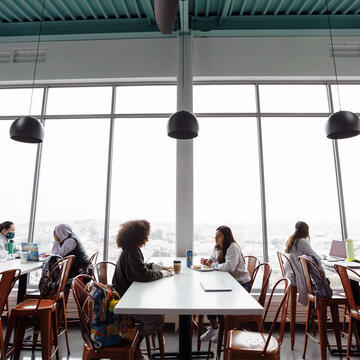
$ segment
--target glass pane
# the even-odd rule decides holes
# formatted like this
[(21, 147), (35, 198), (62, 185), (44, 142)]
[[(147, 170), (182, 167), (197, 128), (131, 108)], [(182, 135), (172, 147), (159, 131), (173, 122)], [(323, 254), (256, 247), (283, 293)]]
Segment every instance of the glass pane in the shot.
[[(43, 93), (43, 88), (35, 88), (32, 96), (32, 89), (27, 88), (25, 89), (0, 89), (0, 115), (3, 116), (9, 115), (13, 116), (20, 115), (41, 115), (41, 109)], [(31, 113), (30, 110), (30, 102), (31, 104)]]
[(347, 222), (348, 236), (350, 239), (354, 239), (354, 244), (357, 257), (360, 257), (360, 231), (359, 227), (360, 213), (360, 190), (359, 186), (360, 176), (357, 166), (358, 166), (358, 156), (360, 149), (360, 141), (359, 136), (338, 141), (341, 165), (343, 185), (345, 208), (346, 218)]
[(201, 112), (206, 113), (210, 113), (214, 112), (217, 113), (222, 112), (226, 113), (237, 112), (256, 112), (255, 87), (252, 85), (197, 85), (193, 87), (194, 107), (194, 112), (199, 113)]
[(208, 257), (213, 249), (215, 242), (214, 237), (216, 228), (222, 225), (226, 225), (232, 228), (235, 238), (241, 247), (244, 255), (255, 255), (261, 259), (263, 254), (261, 224), (261, 211), (257, 141), (257, 128), (256, 119), (246, 118), (200, 118), (201, 136), (194, 141), (194, 205), (195, 227), (194, 250), (196, 256)]
[(21, 248), (21, 242), (28, 240), (28, 231), (31, 203), (34, 172), (37, 146), (33, 144), (28, 144), (14, 141), (9, 138), (9, 131), (12, 121), (1, 120), (0, 123), (0, 152), (2, 155), (2, 171), (0, 193), (1, 198), (0, 207), (1, 218), (0, 222), (7, 221), (11, 221), (15, 224), (16, 230), (15, 245)]
[(260, 107), (262, 112), (275, 112), (282, 113), (286, 112), (290, 113), (301, 112), (308, 112), (312, 113), (327, 112), (329, 111), (326, 86), (324, 85), (262, 85), (259, 87), (260, 97)]
[(70, 87), (68, 88), (50, 88), (48, 93), (47, 114), (52, 115), (84, 114), (107, 114), (111, 112), (112, 87)]
[(114, 136), (115, 141), (114, 146), (112, 188), (110, 236), (109, 253), (109, 260), (116, 261), (120, 252), (115, 243), (115, 238), (120, 224), (128, 220), (145, 219), (149, 221), (151, 225), (150, 240), (143, 249), (145, 260), (155, 257), (163, 257), (174, 256), (175, 252), (175, 197), (176, 141), (166, 136), (166, 127), (167, 119), (117, 119)]
[[(339, 85), (339, 93), (337, 85), (332, 85), (332, 95), (334, 108), (335, 112), (340, 110), (339, 101), (340, 100), (341, 109), (358, 113), (360, 112), (359, 95), (360, 97), (360, 85)], [(340, 95), (340, 99), (339, 98), (338, 94)]]
[(267, 212), (268, 238), (270, 262), (273, 267), (273, 279), (279, 278), (280, 274), (276, 251), (284, 251), (286, 241), (293, 232), (296, 221), (304, 221), (308, 224), (310, 229), (311, 245), (319, 255), (328, 254), (332, 240), (341, 240), (341, 233), (338, 210), (336, 181), (333, 161), (332, 142), (324, 135), (324, 127), (326, 119), (320, 118), (262, 118), (264, 153)]
[(117, 87), (116, 100), (116, 113), (172, 113), (176, 112), (177, 90), (175, 85), (159, 85), (157, 86), (121, 86)]
[(109, 119), (83, 119), (79, 120), (46, 120), (46, 136), (43, 146), (43, 150), (39, 189), (37, 213), (34, 242), (38, 242), (40, 251), (51, 251), (53, 240), (53, 231), (55, 226), (62, 223), (69, 224), (85, 246), (88, 256), (97, 251), (101, 252), (98, 259), (102, 259), (103, 246), (105, 201), (107, 170), (107, 162), (109, 127)]

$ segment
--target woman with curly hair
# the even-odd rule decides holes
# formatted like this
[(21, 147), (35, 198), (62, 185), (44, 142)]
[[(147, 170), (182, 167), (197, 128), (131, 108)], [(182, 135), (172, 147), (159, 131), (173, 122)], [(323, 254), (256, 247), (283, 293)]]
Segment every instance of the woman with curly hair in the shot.
[[(126, 222), (122, 224), (117, 235), (116, 240), (118, 247), (122, 249), (121, 254), (117, 262), (115, 272), (113, 278), (113, 285), (121, 297), (123, 296), (133, 281), (147, 282), (156, 280), (173, 275), (170, 269), (153, 263), (145, 263), (141, 248), (149, 241), (150, 227), (150, 223), (145, 220), (135, 220)], [(130, 315), (136, 322), (141, 324), (138, 328), (141, 338), (150, 335), (155, 331), (162, 327), (164, 320), (164, 315)]]

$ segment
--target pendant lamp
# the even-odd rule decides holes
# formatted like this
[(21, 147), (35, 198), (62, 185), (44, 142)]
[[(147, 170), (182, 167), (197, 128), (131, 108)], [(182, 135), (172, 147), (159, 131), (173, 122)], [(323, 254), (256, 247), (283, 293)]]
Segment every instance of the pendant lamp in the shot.
[(42, 123), (37, 119), (31, 116), (30, 117), (31, 110), (35, 79), (37, 70), (40, 41), (45, 5), (45, 0), (43, 0), (42, 12), (39, 27), (39, 31), (37, 45), (35, 61), (33, 77), (32, 88), (30, 103), (29, 116), (26, 116), (18, 118), (13, 122), (10, 128), (10, 136), (13, 140), (26, 143), (40, 143), (43, 141), (45, 132)]
[(167, 127), (168, 136), (177, 139), (192, 139), (198, 136), (199, 127), (197, 119), (193, 113), (183, 110), (182, 110), (173, 114), (169, 119)]
[(174, 28), (176, 20), (178, 9), (178, 0), (154, 0), (154, 10), (156, 22), (158, 26), (161, 33), (166, 34), (171, 34)]
[(328, 1), (326, 0), (327, 11), (327, 15), (330, 37), (332, 54), (335, 77), (336, 81), (338, 98), (339, 102), (340, 111), (333, 113), (329, 118), (326, 124), (325, 129), (326, 134), (328, 138), (333, 139), (342, 139), (352, 137), (360, 134), (360, 121), (358, 116), (354, 113), (350, 111), (345, 111), (341, 110), (340, 95), (339, 90), (338, 77), (334, 49), (332, 33)]

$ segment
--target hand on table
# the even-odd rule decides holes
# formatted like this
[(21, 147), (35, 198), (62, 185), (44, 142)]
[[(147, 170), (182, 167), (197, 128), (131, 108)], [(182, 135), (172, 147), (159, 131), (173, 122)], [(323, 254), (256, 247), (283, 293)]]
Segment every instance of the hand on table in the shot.
[(165, 270), (169, 272), (173, 272), (173, 267), (168, 267), (164, 266), (163, 265), (162, 270)]
[(209, 259), (201, 258), (200, 262), (202, 263), (200, 264), (210, 267), (213, 262), (211, 259)]

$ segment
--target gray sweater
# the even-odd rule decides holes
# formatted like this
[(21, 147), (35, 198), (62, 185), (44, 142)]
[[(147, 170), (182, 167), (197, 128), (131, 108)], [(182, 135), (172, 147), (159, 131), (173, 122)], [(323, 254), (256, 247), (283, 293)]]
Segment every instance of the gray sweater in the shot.
[[(285, 269), (287, 277), (289, 278), (292, 284), (297, 286), (298, 294), (299, 292), (298, 302), (306, 306), (307, 304), (307, 288), (304, 276), (302, 271), (300, 262), (298, 259), (299, 256), (308, 255), (313, 255), (319, 259), (320, 263), (322, 259), (312, 248), (308, 240), (309, 239), (301, 238), (297, 240), (297, 241), (290, 251), (289, 256), (290, 261), (294, 269), (295, 273), (295, 277), (288, 263), (285, 263)], [(296, 276), (296, 281), (294, 280)]]

